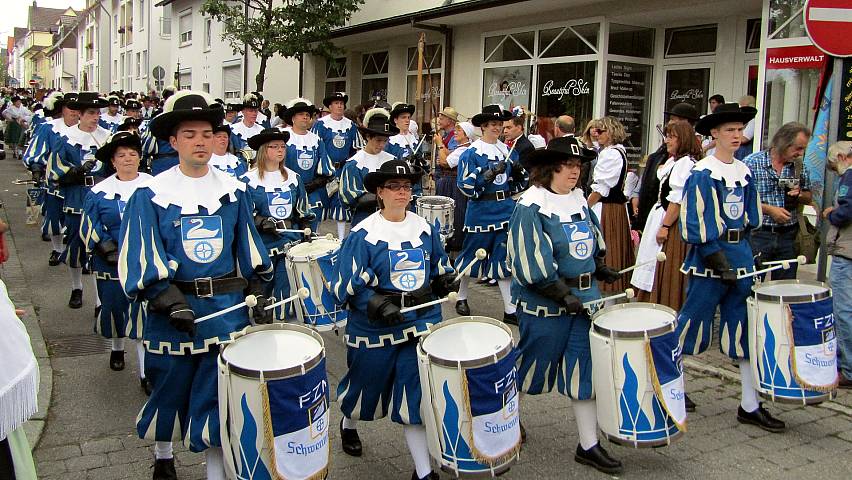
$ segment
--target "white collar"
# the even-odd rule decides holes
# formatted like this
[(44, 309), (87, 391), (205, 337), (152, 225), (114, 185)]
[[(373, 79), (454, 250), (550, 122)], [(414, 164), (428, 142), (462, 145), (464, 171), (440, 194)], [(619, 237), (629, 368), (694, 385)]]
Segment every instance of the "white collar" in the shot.
[(477, 155), (484, 156), (490, 160), (496, 160), (498, 161), (507, 159), (509, 152), (508, 147), (503, 143), (499, 141), (493, 144), (489, 144), (479, 139), (471, 144), (469, 148), (474, 150)]
[(392, 144), (413, 149), (417, 146), (418, 141), (416, 136), (410, 133), (399, 133), (389, 138), (388, 142)]
[(287, 142), (288, 145), (292, 145), (301, 150), (314, 149), (319, 145), (319, 136), (309, 130), (304, 134), (298, 134), (293, 131), (291, 127), (287, 127), (285, 131), (289, 132), (290, 136)]
[(74, 146), (79, 146), (86, 150), (92, 147), (100, 148), (106, 141), (110, 135), (109, 131), (99, 126), (92, 132), (85, 132), (79, 129), (78, 125), (74, 125), (61, 132), (66, 138), (67, 144)]
[(60, 135), (64, 134), (65, 131), (70, 128), (72, 128), (65, 124), (64, 119), (60, 117), (60, 118), (51, 120), (46, 123), (49, 123), (53, 131)]
[(178, 164), (153, 178), (146, 186), (153, 192), (152, 202), (164, 208), (172, 204), (181, 208), (181, 214), (189, 215), (199, 213), (199, 207), (204, 207), (209, 214), (213, 214), (222, 206), (221, 198), (227, 194), (229, 202), (236, 201), (235, 191), (245, 191), (246, 185), (214, 167), (209, 167), (207, 175), (199, 178), (188, 177), (181, 172)]
[(286, 181), (278, 170), (274, 171), (265, 172), (264, 178), (260, 179), (258, 168), (254, 168), (246, 173), (243, 177), (248, 183), (248, 185), (254, 188), (262, 187), (269, 192), (276, 189), (287, 190), (291, 185), (298, 184), (299, 174), (286, 167), (283, 168), (287, 174)]
[(263, 126), (256, 122), (252, 127), (248, 127), (243, 121), (240, 121), (231, 125), (232, 132), (246, 140), (251, 137), (259, 133), (263, 130)]
[(123, 200), (127, 201), (135, 190), (153, 177), (147, 173), (141, 172), (135, 179), (128, 181), (122, 181), (114, 174), (92, 187), (91, 190), (94, 193), (104, 193), (104, 198), (108, 200), (114, 199), (117, 194)]
[(573, 215), (579, 214), (582, 220), (586, 218), (585, 210), (587, 203), (585, 199), (581, 188), (576, 188), (567, 194), (556, 194), (543, 187), (532, 186), (522, 194), (518, 201), (519, 205), (530, 206), (535, 205), (539, 207), (539, 213), (549, 217), (557, 217), (564, 222), (570, 222)]
[(105, 113), (101, 114), (101, 119), (106, 120), (113, 120), (113, 123), (117, 123), (121, 121), (122, 117), (123, 116), (119, 113), (114, 114), (116, 115), (109, 115), (108, 113)]
[(380, 166), (387, 161), (395, 159), (395, 157), (386, 151), (382, 151), (375, 155), (367, 153), (366, 151), (362, 149), (357, 152), (352, 158), (355, 161), (356, 165), (359, 169), (366, 169), (371, 172), (377, 171)]
[(377, 211), (357, 224), (352, 230), (353, 232), (363, 230), (367, 232), (365, 240), (372, 245), (378, 245), (380, 241), (386, 242), (389, 249), (396, 250), (402, 249), (402, 243), (409, 242), (412, 248), (416, 248), (422, 245), (421, 234), (426, 233), (431, 233), (431, 226), (425, 219), (407, 210), (405, 219), (401, 222), (391, 222), (387, 220)]
[(239, 166), (240, 160), (233, 154), (227, 151), (225, 155), (218, 155), (213, 153), (210, 160), (209, 165), (219, 166), (227, 168), (229, 167), (233, 168)]
[(325, 126), (325, 127), (333, 131), (340, 132), (345, 132), (349, 130), (352, 126), (351, 120), (344, 116), (339, 120), (335, 120), (329, 115), (318, 120)]
[(748, 178), (751, 177), (751, 172), (747, 165), (741, 161), (736, 159), (731, 163), (726, 163), (720, 160), (712, 154), (697, 162), (693, 168), (694, 171), (710, 171), (710, 177), (716, 180), (723, 180), (726, 187), (733, 188), (739, 185), (744, 187), (749, 183)]

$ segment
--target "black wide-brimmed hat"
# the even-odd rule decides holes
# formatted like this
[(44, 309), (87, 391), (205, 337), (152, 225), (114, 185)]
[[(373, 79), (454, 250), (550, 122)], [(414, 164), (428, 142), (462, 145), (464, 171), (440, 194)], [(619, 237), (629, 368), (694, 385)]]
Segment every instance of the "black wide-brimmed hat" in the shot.
[(390, 115), (388, 111), (382, 108), (372, 108), (365, 113), (363, 124), (357, 127), (360, 132), (365, 135), (369, 134), (388, 137), (398, 134), (399, 130), (390, 120)]
[(213, 132), (214, 134), (222, 132), (226, 133), (230, 136), (232, 132), (232, 129), (230, 124), (226, 123), (222, 123), (222, 124), (214, 126), (213, 128)]
[(706, 136), (710, 135), (710, 130), (722, 124), (726, 123), (737, 122), (745, 124), (755, 117), (756, 113), (756, 109), (751, 109), (745, 110), (736, 103), (726, 103), (716, 107), (714, 112), (703, 117), (696, 123), (695, 129), (698, 133)]
[(242, 104), (236, 103), (226, 103), (224, 106), (226, 112), (238, 112), (242, 110), (243, 106)]
[(416, 107), (413, 105), (402, 102), (395, 102), (392, 106), (390, 112), (390, 119), (396, 119), (400, 114), (407, 113), (413, 115), (415, 111)]
[(325, 107), (329, 107), (333, 101), (342, 101), (345, 105), (348, 103), (349, 97), (345, 92), (335, 92), (330, 95), (325, 97), (322, 102)]
[(107, 97), (108, 105), (111, 106), (115, 106), (120, 107), (122, 103), (121, 98), (117, 96), (113, 95)]
[(285, 104), (285, 109), (279, 110), (279, 115), (288, 125), (292, 125), (292, 118), (296, 113), (306, 112), (312, 115), (320, 112), (313, 103), (304, 98), (297, 98), (290, 101)]
[(482, 112), (475, 115), (471, 118), (471, 123), (478, 128), (488, 121), (496, 120), (502, 122), (513, 118), (513, 114), (509, 111), (505, 110), (499, 104), (491, 104), (483, 107)]
[(108, 106), (109, 102), (104, 98), (99, 96), (98, 92), (79, 92), (76, 98), (70, 100), (66, 103), (69, 109), (81, 111), (90, 108), (95, 108), (99, 109)]
[(126, 147), (134, 149), (141, 153), (142, 146), (140, 137), (135, 133), (121, 131), (110, 136), (104, 144), (96, 151), (95, 155), (96, 159), (106, 164), (110, 163), (114, 154), (119, 147)]
[(149, 129), (154, 136), (161, 139), (168, 139), (176, 126), (185, 121), (207, 121), (214, 127), (222, 123), (224, 116), (222, 106), (213, 101), (207, 93), (195, 91), (182, 90), (169, 97), (164, 104), (163, 112), (154, 117), (150, 122)]
[(43, 106), (46, 116), (52, 116), (58, 113), (61, 113), (61, 108), (65, 102), (65, 98), (62, 92), (56, 91), (51, 93), (44, 99)]
[(668, 115), (673, 115), (693, 121), (697, 121), (700, 117), (699, 113), (695, 107), (688, 103), (682, 102), (677, 104), (676, 104), (669, 109), (667, 109), (664, 113)]
[(130, 99), (125, 102), (124, 106), (125, 110), (141, 110), (142, 108), (142, 104), (138, 101), (134, 99)]
[(242, 99), (241, 109), (252, 108), (259, 109), (261, 105), (261, 101), (256, 95), (252, 93), (247, 93), (249, 94), (244, 95)]
[(420, 182), (421, 174), (414, 171), (409, 163), (403, 160), (395, 160), (387, 161), (381, 165), (377, 171), (369, 173), (365, 176), (364, 181), (365, 189), (369, 192), (375, 194), (377, 188), (389, 180), (396, 179), (405, 179), (409, 180), (414, 184)]
[(247, 140), (248, 146), (253, 150), (257, 151), (262, 145), (272, 141), (280, 140), (286, 143), (290, 138), (289, 132), (283, 131), (276, 128), (267, 128), (269, 129), (264, 129), (260, 132), (254, 135)]
[(135, 128), (137, 129), (141, 126), (142, 120), (134, 117), (125, 117), (122, 122), (117, 128), (116, 131), (127, 131), (131, 128)]
[(551, 140), (544, 149), (538, 149), (526, 155), (522, 163), (525, 169), (529, 169), (551, 163), (558, 163), (572, 159), (578, 159), (581, 163), (586, 162), (590, 162), (598, 156), (595, 151), (580, 144), (578, 140), (573, 137), (558, 137)]

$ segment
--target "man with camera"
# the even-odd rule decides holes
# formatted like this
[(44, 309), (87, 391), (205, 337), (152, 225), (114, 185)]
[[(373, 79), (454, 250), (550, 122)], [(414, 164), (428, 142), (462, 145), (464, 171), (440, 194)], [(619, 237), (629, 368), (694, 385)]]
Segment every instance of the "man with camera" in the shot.
[[(803, 123), (791, 122), (784, 125), (774, 134), (769, 149), (751, 154), (743, 160), (752, 172), (759, 193), (763, 215), (763, 225), (752, 233), (751, 246), (758, 262), (763, 262), (793, 258), (797, 256), (794, 245), (799, 226), (797, 221), (806, 221), (798, 215), (799, 204), (809, 204), (812, 199), (809, 176), (802, 166), (802, 158), (812, 132)], [(776, 270), (772, 274), (772, 280), (796, 278), (797, 264), (793, 263), (789, 269)]]

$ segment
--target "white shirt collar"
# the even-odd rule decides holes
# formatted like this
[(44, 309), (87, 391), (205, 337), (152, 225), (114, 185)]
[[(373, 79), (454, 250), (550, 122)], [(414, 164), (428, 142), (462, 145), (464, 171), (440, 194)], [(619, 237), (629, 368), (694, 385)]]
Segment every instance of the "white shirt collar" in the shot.
[(251, 137), (259, 133), (263, 130), (263, 126), (256, 122), (252, 127), (248, 127), (242, 120), (236, 123), (231, 125), (232, 132), (246, 140)]
[(127, 201), (135, 190), (154, 177), (144, 172), (140, 172), (138, 176), (134, 179), (129, 181), (123, 181), (118, 178), (116, 173), (100, 182), (90, 190), (94, 193), (104, 193), (104, 198), (109, 200), (114, 199), (117, 194), (123, 200)]
[(380, 241), (386, 242), (389, 249), (396, 250), (402, 249), (402, 243), (409, 242), (412, 248), (416, 248), (422, 245), (421, 234), (426, 233), (431, 233), (431, 227), (425, 219), (407, 210), (405, 219), (401, 222), (391, 222), (387, 220), (377, 211), (356, 225), (351, 231), (354, 232), (363, 230), (367, 232), (365, 240), (372, 245), (378, 245)]
[(470, 148), (474, 150), (477, 155), (484, 156), (491, 160), (503, 160), (507, 159), (509, 152), (508, 147), (503, 143), (499, 141), (493, 144), (490, 144), (478, 139), (470, 145)]
[(344, 116), (339, 120), (335, 120), (329, 115), (328, 115), (318, 120), (321, 123), (327, 128), (333, 131), (338, 132), (345, 132), (349, 130), (352, 126), (351, 120)]
[(243, 177), (252, 188), (264, 187), (265, 190), (270, 191), (277, 189), (284, 190), (288, 189), (290, 186), (298, 183), (299, 175), (295, 172), (285, 166), (284, 169), (287, 174), (287, 178), (285, 181), (279, 171), (268, 171), (264, 173), (264, 178), (261, 179), (257, 168), (250, 169)]
[(62, 133), (66, 138), (69, 145), (82, 147), (82, 149), (86, 150), (92, 147), (100, 148), (106, 141), (110, 135), (109, 131), (99, 126), (92, 132), (85, 132), (79, 129), (78, 124), (65, 129)]
[(370, 172), (376, 172), (380, 166), (387, 161), (395, 159), (395, 157), (388, 152), (382, 151), (375, 155), (367, 153), (366, 151), (362, 149), (357, 152), (351, 159), (355, 161), (356, 165), (359, 169), (366, 169)]
[(581, 188), (574, 188), (569, 194), (556, 194), (543, 187), (531, 186), (528, 190), (523, 193), (519, 199), (518, 203), (525, 206), (530, 206), (535, 205), (539, 207), (539, 212), (543, 215), (550, 217), (556, 216), (561, 222), (571, 222), (573, 215), (579, 214), (581, 219), (585, 219), (586, 216), (584, 208), (588, 208)]
[(188, 177), (180, 171), (179, 164), (154, 177), (146, 186), (154, 193), (151, 201), (163, 208), (173, 205), (181, 208), (181, 214), (189, 215), (196, 214), (200, 211), (199, 207), (204, 207), (209, 214), (213, 214), (222, 206), (221, 198), (227, 194), (229, 202), (236, 201), (235, 191), (245, 191), (246, 185), (214, 167), (208, 167), (208, 173), (201, 178)]
[(741, 161), (736, 159), (731, 163), (726, 163), (720, 160), (712, 154), (697, 162), (693, 168), (694, 171), (709, 171), (712, 179), (724, 181), (726, 187), (733, 188), (737, 186), (745, 186), (749, 183), (747, 178), (751, 176), (751, 172), (747, 165)]
[(313, 149), (317, 147), (320, 141), (319, 136), (309, 130), (304, 134), (298, 134), (293, 131), (292, 127), (288, 127), (284, 130), (290, 133), (290, 137), (287, 144), (295, 146), (300, 150)]

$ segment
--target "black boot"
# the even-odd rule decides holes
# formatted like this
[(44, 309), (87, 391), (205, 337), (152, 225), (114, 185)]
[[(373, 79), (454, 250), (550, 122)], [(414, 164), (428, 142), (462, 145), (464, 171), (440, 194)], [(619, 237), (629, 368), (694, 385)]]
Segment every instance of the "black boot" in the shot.
[(741, 423), (754, 425), (768, 432), (777, 433), (783, 432), (786, 428), (786, 424), (782, 421), (772, 417), (768, 411), (763, 408), (763, 404), (760, 402), (758, 409), (752, 412), (747, 412), (740, 406), (738, 407), (737, 420)]
[(357, 429), (343, 429), (343, 419), (341, 419), (340, 428), (340, 434), (344, 453), (345, 453), (351, 456), (360, 457), (362, 454), (362, 445)]
[(151, 397), (150, 396), (152, 392), (152, 386), (150, 382), (149, 382), (147, 378), (140, 378), (140, 386), (143, 390), (147, 396)]
[(50, 255), (49, 260), (48, 262), (49, 266), (57, 266), (61, 263), (60, 260), (60, 252), (54, 251), (52, 251)]
[(592, 448), (585, 450), (578, 444), (575, 455), (575, 461), (582, 464), (591, 466), (596, 469), (604, 473), (611, 474), (616, 474), (622, 472), (622, 463), (610, 456), (606, 450), (601, 447), (600, 443), (596, 443)]
[(156, 459), (155, 461), (153, 475), (153, 480), (177, 480), (177, 477), (174, 462), (174, 457), (169, 459)]
[(506, 313), (504, 312), (503, 322), (510, 325), (518, 326), (518, 321), (516, 313)]
[(83, 293), (82, 289), (73, 289), (69, 301), (68, 306), (73, 309), (77, 309), (81, 308), (83, 303), (82, 298)]
[(112, 350), (109, 363), (110, 367), (113, 371), (120, 371), (125, 368), (124, 351), (122, 350)]
[(691, 400), (689, 396), (685, 394), (684, 397), (685, 408), (686, 412), (695, 412), (696, 408), (696, 404)]
[(459, 315), (466, 316), (471, 315), (471, 311), (466, 299), (458, 300), (455, 307), (456, 311)]
[(416, 470), (415, 470), (412, 475), (412, 480), (439, 480), (440, 478), (439, 474), (434, 471), (431, 471), (427, 476), (423, 477), (419, 477), (417, 474)]

